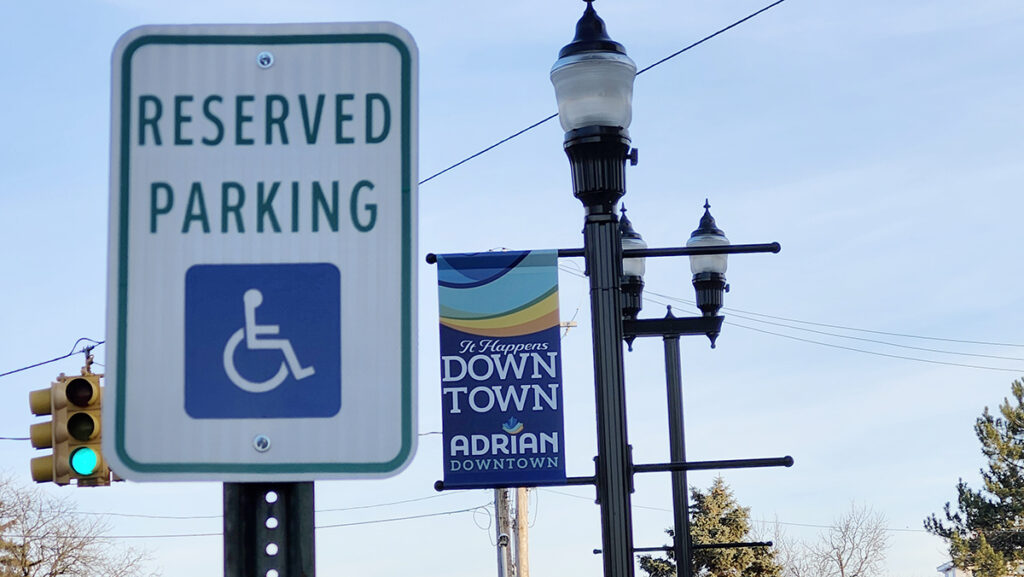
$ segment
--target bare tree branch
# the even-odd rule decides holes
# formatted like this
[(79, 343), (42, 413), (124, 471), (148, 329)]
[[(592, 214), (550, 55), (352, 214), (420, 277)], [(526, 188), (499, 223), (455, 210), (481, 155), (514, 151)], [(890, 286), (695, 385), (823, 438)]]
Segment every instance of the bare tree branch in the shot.
[(819, 538), (818, 542), (808, 548), (809, 556), (819, 575), (823, 577), (875, 577), (883, 572), (886, 553), (889, 545), (889, 536), (884, 515), (875, 512), (868, 507), (851, 504), (850, 510), (841, 517), (835, 520), (832, 527)]
[(146, 555), (136, 549), (115, 546), (104, 534), (109, 530), (109, 524), (101, 517), (86, 517), (78, 514), (70, 501), (52, 497), (35, 488), (21, 488), (9, 479), (0, 479), (0, 577), (141, 577), (151, 575), (145, 568)]

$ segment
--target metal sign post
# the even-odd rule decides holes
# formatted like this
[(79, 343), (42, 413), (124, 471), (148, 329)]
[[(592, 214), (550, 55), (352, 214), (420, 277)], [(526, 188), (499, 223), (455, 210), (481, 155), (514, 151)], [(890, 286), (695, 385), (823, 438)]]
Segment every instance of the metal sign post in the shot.
[(314, 482), (295, 483), (224, 483), (224, 551), (225, 577), (246, 577), (272, 575), (283, 577), (313, 577), (315, 573), (314, 518)]

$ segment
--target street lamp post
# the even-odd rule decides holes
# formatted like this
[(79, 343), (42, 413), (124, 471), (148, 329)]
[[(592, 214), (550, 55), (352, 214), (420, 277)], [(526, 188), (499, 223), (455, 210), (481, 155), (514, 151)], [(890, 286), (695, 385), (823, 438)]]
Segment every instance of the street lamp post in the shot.
[(627, 129), (631, 120), (632, 89), (636, 68), (621, 45), (608, 37), (603, 23), (588, 0), (586, 10), (578, 22), (574, 40), (563, 48), (551, 71), (562, 127), (566, 131), (564, 148), (570, 162), (574, 195), (585, 205), (584, 258), (590, 286), (597, 424), (597, 457), (595, 476), (601, 515), (604, 577), (633, 577), (634, 569), (631, 512), (632, 466), (627, 435), (623, 358), (622, 301), (620, 287), (622, 275), (622, 246), (615, 206), (625, 192), (625, 165), (628, 158), (634, 161)]
[[(621, 44), (611, 39), (589, 0), (586, 8), (577, 24), (574, 41), (562, 48), (551, 72), (572, 177), (573, 193), (584, 204), (584, 250), (559, 250), (559, 256), (583, 256), (590, 286), (598, 451), (593, 478), (567, 479), (567, 484), (596, 483), (602, 529), (602, 552), (605, 577), (634, 577), (631, 507), (632, 477), (635, 472), (672, 472), (676, 535), (674, 546), (680, 577), (689, 577), (692, 552), (688, 521), (687, 470), (792, 465), (792, 457), (727, 461), (686, 462), (683, 429), (681, 374), (679, 335), (707, 334), (713, 348), (723, 320), (718, 314), (728, 287), (725, 281), (728, 253), (778, 252), (779, 244), (732, 245), (716, 225), (707, 202), (699, 225), (684, 248), (649, 249), (624, 214), (620, 220), (614, 208), (625, 193), (625, 161), (638, 161), (627, 131), (632, 117), (632, 90), (637, 68)], [(628, 444), (623, 361), (623, 340), (631, 345), (637, 336), (661, 336), (665, 343), (672, 463), (634, 466)], [(702, 317), (676, 318), (670, 313), (665, 319), (637, 319), (642, 306), (644, 256), (689, 256), (697, 303)], [(729, 544), (703, 544), (699, 547), (741, 547), (753, 544), (733, 543)]]

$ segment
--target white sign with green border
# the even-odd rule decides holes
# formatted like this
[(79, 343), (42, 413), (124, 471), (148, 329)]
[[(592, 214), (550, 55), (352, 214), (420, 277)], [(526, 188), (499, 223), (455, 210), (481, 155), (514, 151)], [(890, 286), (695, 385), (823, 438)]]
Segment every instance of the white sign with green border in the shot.
[(413, 457), (416, 437), (417, 50), (409, 33), (392, 23), (148, 26), (131, 30), (120, 39), (113, 54), (111, 189), (106, 384), (103, 413), (103, 454), (116, 474), (131, 480), (289, 481), (387, 476), (399, 472)]

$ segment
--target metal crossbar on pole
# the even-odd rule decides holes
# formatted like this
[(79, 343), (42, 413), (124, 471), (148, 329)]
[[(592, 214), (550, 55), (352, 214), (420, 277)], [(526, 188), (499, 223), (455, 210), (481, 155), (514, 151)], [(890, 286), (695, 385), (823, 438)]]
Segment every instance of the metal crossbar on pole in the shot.
[(746, 459), (706, 461), (678, 462), (655, 464), (642, 464), (633, 466), (634, 472), (640, 473), (724, 469), (770, 467), (791, 467), (794, 462), (791, 456), (774, 458)]
[[(737, 542), (721, 543), (699, 544), (692, 544), (691, 547), (694, 550), (715, 549), (736, 548), (771, 547), (775, 545), (771, 540), (764, 542)], [(673, 550), (673, 546), (656, 546), (654, 547), (636, 547), (633, 549), (634, 553), (664, 552)], [(599, 549), (594, 549), (592, 553), (599, 554), (603, 552)]]
[[(659, 257), (692, 256), (705, 255), (728, 254), (777, 253), (781, 251), (781, 245), (777, 242), (770, 243), (740, 244), (712, 247), (675, 247), (636, 249), (626, 249), (622, 251), (623, 258)], [(557, 249), (557, 254), (559, 258), (585, 257), (585, 248), (572, 248), (570, 249)], [(424, 258), (428, 264), (435, 264), (438, 256), (434, 253), (427, 253)]]

